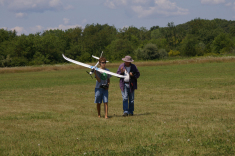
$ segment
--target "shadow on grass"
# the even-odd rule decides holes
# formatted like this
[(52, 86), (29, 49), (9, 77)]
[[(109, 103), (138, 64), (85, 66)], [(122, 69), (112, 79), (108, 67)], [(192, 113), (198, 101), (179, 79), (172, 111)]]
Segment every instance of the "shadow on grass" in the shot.
[[(125, 116), (127, 117), (131, 117), (140, 116), (144, 116), (154, 114), (158, 114), (156, 113), (151, 113), (147, 112), (145, 113), (139, 114), (135, 114), (132, 116)], [(122, 114), (120, 115), (113, 114), (112, 116), (109, 116), (109, 118), (118, 117), (124, 117)]]

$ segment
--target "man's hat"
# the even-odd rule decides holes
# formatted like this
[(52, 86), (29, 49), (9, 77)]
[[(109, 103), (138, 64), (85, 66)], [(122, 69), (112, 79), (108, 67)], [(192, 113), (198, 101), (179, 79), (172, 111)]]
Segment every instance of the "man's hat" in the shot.
[(130, 57), (132, 56), (125, 56), (125, 58), (122, 58), (123, 61), (128, 62), (133, 62), (134, 60)]

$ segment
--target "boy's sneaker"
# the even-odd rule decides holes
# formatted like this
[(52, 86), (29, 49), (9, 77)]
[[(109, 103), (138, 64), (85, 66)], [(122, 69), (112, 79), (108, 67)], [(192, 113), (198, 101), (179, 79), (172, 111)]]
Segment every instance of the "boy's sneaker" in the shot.
[(130, 113), (129, 116), (133, 116), (134, 115)]
[(126, 113), (124, 113), (123, 116), (124, 117), (128, 116), (128, 114)]

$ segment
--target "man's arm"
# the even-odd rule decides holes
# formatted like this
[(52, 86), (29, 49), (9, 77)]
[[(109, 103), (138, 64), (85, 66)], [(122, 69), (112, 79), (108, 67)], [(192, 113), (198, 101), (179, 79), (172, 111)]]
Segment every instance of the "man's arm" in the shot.
[(123, 64), (121, 64), (118, 69), (117, 74), (124, 75), (124, 70), (125, 72), (124, 66), (121, 65)]
[(134, 75), (131, 71), (130, 73), (130, 76), (135, 78), (135, 79), (139, 78), (140, 74), (136, 66), (134, 64), (133, 68), (134, 66), (134, 71), (132, 72), (136, 73)]

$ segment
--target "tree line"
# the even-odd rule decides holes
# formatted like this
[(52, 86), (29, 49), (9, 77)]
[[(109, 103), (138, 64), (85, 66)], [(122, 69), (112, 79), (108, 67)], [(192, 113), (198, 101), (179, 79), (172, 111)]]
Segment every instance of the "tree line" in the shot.
[(178, 56), (192, 56), (215, 55), (227, 53), (234, 53), (235, 49), (235, 21), (229, 21), (222, 19), (217, 19), (209, 20), (197, 18), (186, 23), (177, 25), (172, 22), (168, 23), (166, 27), (153, 26), (149, 30), (144, 27), (138, 28), (131, 26), (127, 28), (118, 29), (107, 24), (90, 24), (85, 26), (85, 28), (78, 27), (65, 30), (48, 30), (32, 34), (18, 36), (16, 31), (12, 31), (0, 29), (0, 67), (7, 67), (50, 64), (65, 63), (66, 62), (61, 55), (64, 54), (69, 58), (84, 62), (89, 62), (93, 61), (91, 55), (99, 56), (102, 50), (106, 58), (111, 61), (120, 60), (126, 55), (130, 55), (137, 60), (146, 60), (163, 59), (167, 57)]

